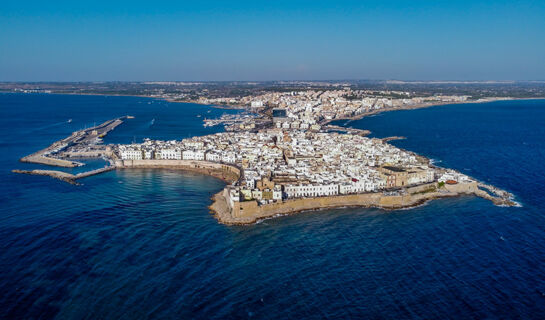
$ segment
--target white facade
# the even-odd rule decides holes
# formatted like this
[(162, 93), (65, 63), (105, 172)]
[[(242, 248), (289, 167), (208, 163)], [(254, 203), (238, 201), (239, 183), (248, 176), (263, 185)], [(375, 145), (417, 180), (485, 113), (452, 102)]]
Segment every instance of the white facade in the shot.
[(195, 157), (195, 152), (191, 150), (184, 150), (182, 153), (182, 159), (187, 160), (196, 160)]
[(408, 178), (407, 183), (410, 185), (416, 184), (420, 184), (432, 182), (434, 181), (434, 172), (431, 170), (426, 170), (425, 174), (416, 175), (412, 175)]
[(255, 101), (252, 101), (251, 103), (251, 107), (256, 108), (264, 107), (263, 106), (263, 101), (259, 100)]
[(222, 155), (222, 161), (226, 163), (234, 163), (236, 158), (235, 159), (235, 155), (231, 153), (227, 153)]
[(145, 150), (143, 151), (144, 159), (153, 159), (154, 157), (154, 152), (151, 150)]
[(126, 159), (131, 160), (141, 160), (142, 158), (142, 151), (140, 150), (129, 149), (125, 150), (121, 150), (121, 159), (126, 160)]
[(207, 152), (205, 155), (206, 162), (207, 161), (216, 162), (220, 162), (221, 160), (221, 156), (219, 154), (211, 152)]
[(245, 179), (246, 187), (251, 189), (255, 188), (255, 180), (251, 179)]
[(282, 191), (277, 189), (273, 190), (273, 200), (277, 201), (281, 201), (282, 199)]
[(204, 143), (201, 141), (187, 141), (183, 143), (186, 148), (195, 149), (199, 150), (204, 148)]
[(160, 152), (161, 159), (177, 160), (181, 160), (182, 158), (181, 151), (177, 149), (162, 149)]
[(205, 153), (202, 151), (196, 151), (195, 154), (195, 160), (197, 160), (201, 161), (205, 159)]
[(284, 192), (285, 192), (288, 198), (311, 197), (327, 196), (338, 195), (339, 193), (339, 185), (335, 184), (328, 185), (289, 185), (285, 186)]

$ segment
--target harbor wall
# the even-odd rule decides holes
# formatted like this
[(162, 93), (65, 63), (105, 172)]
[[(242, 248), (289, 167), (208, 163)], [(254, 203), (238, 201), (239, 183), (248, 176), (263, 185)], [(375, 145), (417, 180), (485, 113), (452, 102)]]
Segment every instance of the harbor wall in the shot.
[(23, 162), (31, 163), (60, 167), (76, 167), (81, 165), (82, 164), (77, 162), (61, 159), (48, 157), (40, 155), (32, 155), (21, 158), (20, 161)]

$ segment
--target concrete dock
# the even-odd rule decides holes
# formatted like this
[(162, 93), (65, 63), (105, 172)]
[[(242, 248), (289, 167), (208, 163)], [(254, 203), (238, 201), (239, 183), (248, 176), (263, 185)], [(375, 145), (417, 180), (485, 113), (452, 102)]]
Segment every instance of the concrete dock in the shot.
[(62, 159), (56, 155), (65, 150), (69, 147), (79, 145), (88, 145), (107, 135), (111, 131), (124, 122), (122, 121), (130, 116), (121, 117), (109, 120), (97, 126), (73, 132), (70, 136), (55, 142), (48, 147), (20, 159), (21, 162), (25, 162), (41, 164), (52, 166), (67, 167), (83, 166), (83, 163)]

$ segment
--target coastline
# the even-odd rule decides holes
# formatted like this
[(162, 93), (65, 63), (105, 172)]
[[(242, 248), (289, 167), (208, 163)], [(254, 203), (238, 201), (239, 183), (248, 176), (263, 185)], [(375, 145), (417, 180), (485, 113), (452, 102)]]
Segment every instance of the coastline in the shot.
[[(236, 206), (232, 206), (227, 199), (228, 186), (211, 197), (212, 202), (208, 207), (219, 222), (228, 225), (240, 225), (253, 224), (260, 220), (281, 215), (289, 215), (301, 212), (348, 207), (379, 208), (387, 210), (410, 208), (421, 205), (429, 201), (436, 199), (466, 195), (477, 196), (488, 200), (497, 205), (513, 206), (517, 204), (511, 200), (512, 195), (504, 191), (483, 184), (476, 181), (467, 183), (439, 186), (437, 182), (408, 187), (395, 194), (389, 194), (388, 191), (307, 198), (296, 198), (268, 204), (258, 204), (256, 200), (240, 202)], [(205, 161), (189, 160), (116, 160), (114, 165), (75, 175), (61, 171), (51, 170), (11, 170), (16, 173), (48, 176), (75, 185), (81, 184), (75, 180), (113, 170), (148, 169), (162, 169), (187, 171), (211, 176), (230, 184), (240, 179), (241, 175), (241, 170), (235, 166)], [(494, 196), (480, 188), (487, 188), (498, 193)]]
[[(327, 120), (321, 123), (324, 125), (334, 121), (350, 120), (351, 121), (360, 119), (364, 117), (392, 111), (405, 110), (410, 110), (426, 108), (438, 106), (463, 104), (484, 103), (499, 101), (522, 100), (545, 100), (545, 97), (527, 97), (523, 98), (513, 97), (491, 97), (489, 98), (484, 98), (481, 100), (454, 102), (424, 103), (406, 107), (394, 108), (385, 108), (368, 112), (351, 117), (346, 117)], [(219, 109), (243, 110), (249, 107), (247, 106), (239, 104), (225, 104), (221, 105), (205, 103), (195, 100), (175, 100), (170, 98), (145, 95), (127, 94), (100, 93), (52, 92), (46, 94), (69, 95), (79, 95), (123, 97), (133, 97), (146, 98), (167, 101), (173, 103), (188, 103), (201, 105)], [(16, 93), (18, 92), (5, 91), (4, 93)]]
[(239, 180), (241, 176), (241, 170), (233, 165), (222, 164), (213, 162), (193, 160), (116, 160), (114, 165), (115, 169), (162, 169), (188, 171), (211, 176), (219, 179), (229, 184)]
[(428, 108), (433, 107), (453, 105), (468, 104), (487, 103), (499, 101), (526, 100), (541, 100), (545, 98), (524, 98), (502, 97), (493, 97), (491, 98), (487, 98), (484, 100), (464, 101), (456, 102), (427, 103), (418, 104), (404, 107), (394, 108), (387, 108), (379, 109), (360, 114), (355, 116), (330, 119), (323, 121), (322, 125), (330, 124), (332, 122), (337, 121), (341, 121), (345, 120), (350, 122), (361, 119), (365, 117), (375, 115), (386, 112), (407, 110), (411, 110)]
[[(259, 204), (256, 200), (236, 202), (228, 199), (229, 185), (212, 197), (212, 204), (208, 207), (220, 223), (227, 224), (251, 224), (263, 219), (281, 215), (293, 214), (304, 211), (310, 211), (327, 208), (354, 207), (374, 207), (384, 209), (394, 209), (409, 208), (420, 205), (434, 199), (467, 195), (477, 196), (491, 201), (497, 205), (515, 206), (511, 194), (475, 181), (467, 183), (461, 183), (455, 186), (441, 186), (436, 182), (403, 188), (395, 190), (389, 189), (380, 192), (348, 194), (310, 198), (298, 198)], [(239, 180), (243, 174), (242, 169), (235, 166), (222, 163), (192, 160), (118, 160), (115, 156), (110, 159), (111, 166), (98, 169), (74, 175), (65, 172), (52, 170), (12, 170), (17, 173), (49, 176), (75, 185), (79, 184), (76, 180), (107, 171), (121, 169), (163, 169), (189, 171), (207, 175), (220, 179), (229, 184)], [(507, 100), (517, 100), (514, 98), (492, 98), (483, 100), (456, 103), (448, 102), (437, 104), (423, 104), (402, 108), (392, 108), (376, 110), (353, 117), (329, 120), (324, 123), (339, 120), (355, 120), (371, 115), (389, 111), (406, 110), (453, 104), (482, 103)], [(90, 138), (86, 135), (95, 136), (101, 134), (105, 134), (123, 122), (125, 117), (120, 117), (106, 122), (93, 128), (79, 131), (60, 141), (64, 142)], [(57, 142), (49, 147), (21, 159), (24, 162), (31, 162), (61, 166), (77, 166), (77, 162), (54, 158), (44, 157), (50, 149), (59, 146)], [(398, 136), (381, 139), (385, 142), (405, 138)], [(90, 134), (90, 129), (102, 129), (102, 132)], [(492, 192), (485, 192), (479, 188), (484, 187)], [(416, 156), (429, 160), (425, 157), (408, 151)], [(55, 164), (50, 161), (55, 160)]]
[(324, 209), (329, 209), (353, 207), (366, 208), (377, 208), (386, 210), (407, 209), (419, 206), (435, 199), (465, 196), (477, 196), (491, 201), (496, 205), (515, 206), (514, 202), (510, 200), (492, 196), (479, 188), (480, 184), (475, 181), (469, 183), (465, 183), (452, 186), (448, 185), (441, 187), (436, 183), (423, 184), (407, 188), (403, 194), (391, 195), (384, 192), (377, 192), (308, 198), (291, 199), (276, 203), (259, 205), (254, 201), (241, 202), (241, 210), (231, 207), (226, 197), (225, 189), (217, 193), (211, 197), (213, 203), (208, 207), (219, 222), (228, 225), (244, 225), (253, 224), (264, 219)]

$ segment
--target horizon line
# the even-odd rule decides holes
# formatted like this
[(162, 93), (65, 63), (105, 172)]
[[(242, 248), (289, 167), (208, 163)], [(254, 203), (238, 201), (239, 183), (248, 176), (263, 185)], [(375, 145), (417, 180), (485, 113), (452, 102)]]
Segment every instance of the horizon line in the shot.
[(275, 80), (0, 80), (0, 83), (142, 83), (157, 84), (180, 83), (225, 83), (230, 82), (253, 83), (266, 83), (285, 82), (289, 83), (302, 82), (382, 82), (388, 82), (392, 84), (423, 84), (427, 83), (446, 84), (452, 83), (467, 84), (492, 84), (529, 82), (536, 83), (545, 83), (545, 80), (532, 80), (530, 79), (524, 80), (443, 80), (431, 79), (433, 80), (409, 80), (387, 79), (312, 79), (286, 80), (279, 79)]

